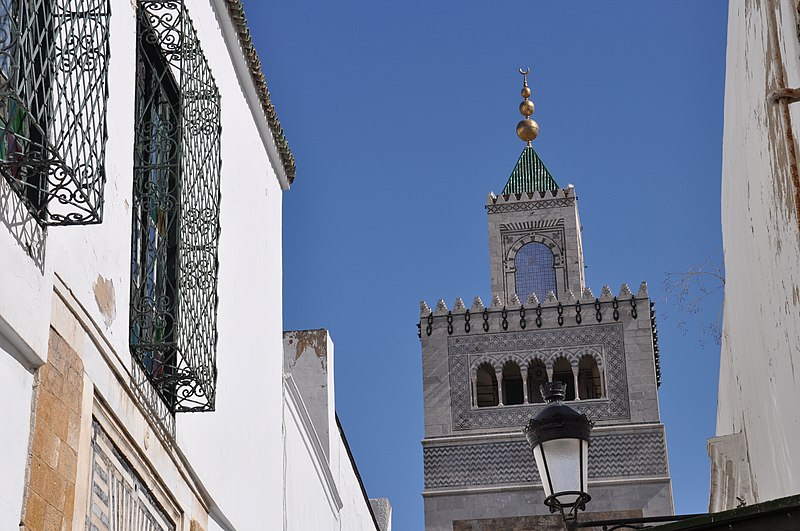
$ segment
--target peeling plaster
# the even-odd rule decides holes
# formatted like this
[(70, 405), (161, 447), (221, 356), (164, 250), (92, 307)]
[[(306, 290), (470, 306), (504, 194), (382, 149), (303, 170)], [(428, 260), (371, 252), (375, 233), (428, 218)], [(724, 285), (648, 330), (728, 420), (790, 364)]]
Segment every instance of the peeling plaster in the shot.
[(98, 275), (97, 279), (93, 285), (93, 289), (95, 300), (102, 315), (104, 323), (107, 327), (111, 327), (115, 319), (116, 315), (115, 290), (114, 289), (113, 280), (105, 279), (102, 275)]
[(307, 350), (312, 349), (317, 357), (320, 361), (323, 370), (327, 370), (327, 331), (324, 329), (310, 330), (299, 333), (290, 333), (288, 342), (291, 346), (296, 340), (295, 361), (299, 359)]

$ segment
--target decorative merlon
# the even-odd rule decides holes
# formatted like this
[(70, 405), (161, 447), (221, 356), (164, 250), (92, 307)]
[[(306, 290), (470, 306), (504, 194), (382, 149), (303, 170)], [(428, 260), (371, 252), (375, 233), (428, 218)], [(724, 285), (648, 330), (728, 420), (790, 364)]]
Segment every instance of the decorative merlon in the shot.
[(551, 290), (549, 291), (548, 292), (545, 301), (546, 302), (557, 302), (557, 299), (554, 292)]
[(484, 310), (484, 305), (482, 300), (479, 296), (475, 296), (477, 297), (474, 297), (472, 306), (471, 311), (475, 312), (479, 312)]
[(422, 300), (420, 302), (420, 314), (423, 318), (424, 317), (428, 316), (431, 312), (431, 308), (429, 306), (426, 301)]
[(515, 292), (511, 297), (509, 303), (512, 306), (521, 306), (521, 302), (517, 294)]
[(644, 280), (640, 285), (637, 295), (637, 298), (647, 298), (649, 297), (647, 284)]
[(626, 283), (623, 283), (620, 289), (618, 297), (620, 299), (630, 299), (633, 295), (629, 287)]
[(466, 310), (466, 307), (462, 299), (463, 298), (457, 297), (454, 304), (453, 311), (459, 312), (462, 311)]
[(536, 294), (535, 293), (531, 293), (531, 294), (528, 298), (527, 303), (528, 305), (537, 306), (540, 304), (540, 303)]
[(439, 299), (437, 303), (435, 313), (438, 314), (446, 314), (449, 310), (444, 300), (445, 299)]
[(613, 293), (608, 285), (604, 285), (601, 291), (600, 299), (602, 300), (606, 300), (613, 299), (614, 296)]
[(590, 287), (585, 287), (583, 290), (581, 300), (586, 301), (594, 301), (595, 297)]
[(493, 294), (492, 299), (492, 307), (498, 308), (502, 306), (502, 302), (498, 294)]
[(574, 292), (570, 289), (568, 289), (565, 298), (567, 303), (574, 303), (576, 299)]

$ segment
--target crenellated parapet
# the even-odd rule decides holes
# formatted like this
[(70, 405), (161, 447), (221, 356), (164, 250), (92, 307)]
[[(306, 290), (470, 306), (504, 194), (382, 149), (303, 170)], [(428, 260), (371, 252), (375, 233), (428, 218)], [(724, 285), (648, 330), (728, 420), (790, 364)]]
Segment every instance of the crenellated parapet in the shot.
[(573, 205), (576, 198), (574, 187), (570, 184), (567, 188), (554, 190), (495, 195), (493, 192), (488, 194), (485, 206), (490, 214), (508, 212), (513, 212), (542, 209)]
[(523, 303), (515, 293), (511, 296), (508, 304), (503, 304), (499, 297), (493, 296), (490, 306), (485, 306), (480, 296), (473, 297), (471, 305), (467, 305), (462, 298), (456, 298), (451, 309), (443, 299), (439, 299), (433, 309), (425, 300), (420, 302), (419, 338), (428, 337), (441, 331), (449, 336), (492, 333), (542, 328), (555, 328), (613, 322), (624, 322), (648, 320), (652, 331), (657, 381), (660, 385), (660, 365), (654, 303), (650, 301), (646, 282), (642, 282), (635, 295), (627, 284), (623, 284), (615, 295), (608, 286), (603, 286), (599, 296), (595, 296), (591, 288), (586, 287), (579, 295), (569, 290), (558, 299), (551, 290), (541, 302), (534, 293)]

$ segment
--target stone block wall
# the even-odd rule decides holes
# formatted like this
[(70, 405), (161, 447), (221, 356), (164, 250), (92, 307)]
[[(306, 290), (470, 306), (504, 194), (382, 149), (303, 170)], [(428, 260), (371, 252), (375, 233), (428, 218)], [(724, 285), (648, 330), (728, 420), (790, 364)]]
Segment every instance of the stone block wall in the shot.
[(81, 405), (83, 389), (83, 365), (79, 356), (59, 334), (52, 330), (49, 341), (48, 362), (39, 369), (33, 419), (33, 427), (28, 481), (25, 494), (21, 528), (27, 531), (38, 531), (44, 529), (69, 529), (73, 520), (78, 449), (81, 419)]

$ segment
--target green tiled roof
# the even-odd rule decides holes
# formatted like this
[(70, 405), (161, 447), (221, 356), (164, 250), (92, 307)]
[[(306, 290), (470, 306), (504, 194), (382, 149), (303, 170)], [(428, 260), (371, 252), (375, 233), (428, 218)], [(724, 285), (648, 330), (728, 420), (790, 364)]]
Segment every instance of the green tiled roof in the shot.
[(502, 192), (503, 195), (527, 192), (547, 191), (560, 189), (558, 185), (554, 179), (532, 147), (528, 145), (523, 150)]

